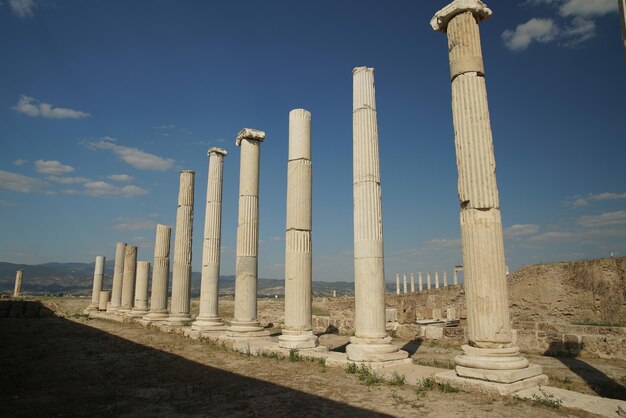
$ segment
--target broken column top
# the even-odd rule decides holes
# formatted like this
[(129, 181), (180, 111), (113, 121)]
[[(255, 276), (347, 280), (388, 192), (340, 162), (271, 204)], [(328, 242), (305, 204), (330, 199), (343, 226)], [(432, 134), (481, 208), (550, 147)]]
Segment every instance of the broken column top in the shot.
[(354, 67), (352, 73), (353, 75), (359, 72), (365, 71), (374, 72), (374, 68), (372, 67), (360, 66), (362, 67)]
[(236, 146), (240, 146), (241, 142), (243, 139), (263, 141), (265, 138), (265, 132), (256, 129), (248, 128), (243, 128), (238, 134), (236, 138)]
[(430, 25), (435, 31), (446, 32), (448, 24), (456, 15), (470, 10), (474, 15), (478, 22), (488, 19), (492, 15), (492, 11), (480, 0), (454, 0), (454, 1), (437, 12), (431, 20)]
[(220, 154), (224, 156), (228, 155), (227, 154), (227, 152), (225, 149), (216, 147), (213, 147), (208, 149), (207, 156), (210, 156), (212, 152), (213, 153)]

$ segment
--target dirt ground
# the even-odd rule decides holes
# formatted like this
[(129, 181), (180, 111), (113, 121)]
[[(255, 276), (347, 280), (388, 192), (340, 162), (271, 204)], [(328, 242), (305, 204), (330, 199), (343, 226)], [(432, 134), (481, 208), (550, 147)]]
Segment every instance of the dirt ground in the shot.
[[(226, 416), (245, 417), (268, 416), (429, 416), (462, 417), (592, 416), (581, 412), (552, 408), (510, 398), (495, 398), (462, 392), (452, 393), (435, 388), (421, 390), (409, 385), (392, 386), (384, 383), (368, 386), (344, 370), (310, 362), (250, 356), (230, 351), (216, 345), (133, 325), (86, 318), (82, 313), (89, 300), (69, 298), (43, 301), (58, 314), (55, 318), (27, 319), (0, 319), (0, 416)], [(457, 348), (425, 344), (416, 347), (415, 356), (421, 361), (451, 361)], [(624, 365), (593, 364), (593, 367), (612, 377), (624, 372)], [(557, 359), (541, 359), (546, 368), (565, 373), (570, 368)], [(323, 336), (330, 345), (340, 345), (348, 336)], [(568, 384), (575, 385), (575, 372)]]

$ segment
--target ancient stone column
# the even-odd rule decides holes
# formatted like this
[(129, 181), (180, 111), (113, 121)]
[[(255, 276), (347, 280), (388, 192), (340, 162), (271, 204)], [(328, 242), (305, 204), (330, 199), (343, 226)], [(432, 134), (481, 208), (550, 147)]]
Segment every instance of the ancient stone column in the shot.
[(100, 291), (99, 294), (99, 301), (98, 310), (101, 311), (105, 311), (110, 300), (111, 291)]
[(400, 291), (400, 277), (399, 273), (397, 274), (396, 275), (396, 293), (398, 296), (401, 292)]
[(150, 262), (144, 261), (138, 261), (137, 266), (136, 279), (134, 295), (134, 305), (131, 312), (127, 314), (130, 317), (135, 317), (137, 318), (142, 317), (148, 313), (148, 293), (150, 266)]
[(150, 304), (149, 312), (142, 318), (147, 321), (162, 321), (168, 319), (169, 316), (167, 307), (168, 295), (168, 288), (170, 268), (170, 253), (171, 227), (157, 223), (154, 251), (154, 257), (152, 273), (152, 282)]
[(122, 292), (121, 305), (117, 311), (117, 313), (128, 313), (134, 307), (134, 298), (136, 274), (137, 262), (137, 246), (128, 245), (125, 250), (123, 279), (122, 284)]
[(353, 182), (354, 204), (354, 251), (355, 273), (355, 336), (351, 338), (346, 350), (350, 361), (386, 361), (406, 358), (408, 353), (399, 350), (391, 343), (391, 339), (386, 332), (384, 259), (383, 249), (382, 206), (378, 146), (377, 113), (374, 80), (374, 68), (356, 67), (353, 71)]
[(445, 289), (448, 285), (447, 278), (447, 273), (445, 270), (443, 273), (443, 286)]
[(423, 291), (423, 279), (422, 272), (419, 272), (418, 274), (419, 290), (420, 292)]
[(431, 274), (429, 271), (427, 274), (427, 290), (430, 290), (431, 288)]
[(453, 274), (453, 282), (454, 286), (457, 286), (458, 284), (458, 275), (457, 270), (455, 267)]
[(19, 297), (21, 294), (22, 290), (23, 270), (24, 269), (19, 269), (16, 271), (16, 275), (13, 298), (14, 297)]
[(312, 240), (311, 236), (312, 222), (312, 175), (311, 152), (311, 113), (303, 109), (294, 109), (289, 114), (289, 145), (287, 189), (285, 278), (285, 326), (279, 339), (279, 345), (284, 348), (306, 349), (316, 347), (319, 341), (312, 331)]
[(172, 290), (170, 314), (167, 320), (167, 325), (180, 326), (188, 324), (192, 319), (190, 312), (191, 273), (192, 251), (192, 240), (193, 226), (194, 184), (195, 172), (191, 170), (181, 170), (180, 177), (174, 246), (174, 257), (172, 283)]
[(103, 278), (104, 274), (105, 260), (105, 256), (97, 256), (95, 260), (95, 264), (93, 281), (92, 290), (92, 301), (86, 310), (89, 311), (98, 310), (100, 293), (102, 289)]
[(478, 23), (490, 17), (493, 12), (480, 0), (456, 0), (435, 14), (430, 23), (434, 30), (447, 33), (452, 91), (452, 103), (458, 177), (458, 193), (461, 204), (460, 218), (469, 344), (462, 347), (464, 354), (456, 358), (456, 372), (459, 376), (505, 383), (509, 383), (541, 374), (541, 366), (529, 366), (528, 361), (519, 355), (519, 351), (512, 341), (504, 257), (503, 239), (495, 172), (495, 162)]
[(439, 277), (439, 272), (435, 272), (435, 287), (437, 290), (440, 286)]
[(260, 157), (260, 146), (265, 137), (265, 133), (254, 129), (244, 128), (239, 133), (236, 139), (236, 145), (241, 147), (239, 202), (237, 237), (235, 297), (234, 317), (229, 328), (228, 335), (233, 336), (265, 336), (270, 334), (264, 330), (257, 318), (258, 228), (259, 169)]
[(336, 290), (333, 290), (333, 297), (336, 298), (337, 297), (336, 292)]
[(406, 294), (408, 290), (407, 283), (407, 276), (405, 272), (403, 275), (403, 293)]
[(225, 329), (224, 324), (218, 313), (219, 286), (221, 239), (221, 221), (223, 177), (223, 167), (224, 157), (228, 154), (225, 149), (213, 147), (208, 150), (209, 163), (207, 187), (202, 264), (200, 306), (198, 315), (192, 325), (192, 330), (205, 331)]
[(414, 293), (415, 291), (415, 280), (413, 271), (410, 275), (411, 291), (411, 293)]
[(116, 244), (114, 268), (114, 273), (112, 281), (111, 300), (107, 312), (116, 312), (121, 305), (123, 277), (124, 269), (124, 262), (127, 243), (120, 242)]

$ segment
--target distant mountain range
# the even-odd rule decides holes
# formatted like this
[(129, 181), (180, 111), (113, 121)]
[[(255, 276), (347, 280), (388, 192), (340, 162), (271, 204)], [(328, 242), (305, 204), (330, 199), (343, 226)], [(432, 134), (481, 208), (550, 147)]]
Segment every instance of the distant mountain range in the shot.
[[(92, 290), (94, 263), (48, 263), (36, 265), (14, 264), (0, 261), (0, 292), (13, 292), (15, 277), (17, 269), (24, 269), (24, 275), (22, 287), (24, 294), (53, 294), (90, 295)], [(354, 295), (354, 284), (350, 282), (321, 282), (313, 281), (313, 293), (318, 296), (331, 296), (335, 290), (338, 296)], [(284, 280), (259, 278), (258, 283), (258, 295), (262, 297), (284, 296)], [(235, 276), (220, 276), (220, 295), (233, 295), (235, 286)], [(105, 267), (104, 289), (111, 289), (114, 261), (107, 261)], [(199, 297), (201, 276), (200, 272), (192, 272), (192, 297)]]

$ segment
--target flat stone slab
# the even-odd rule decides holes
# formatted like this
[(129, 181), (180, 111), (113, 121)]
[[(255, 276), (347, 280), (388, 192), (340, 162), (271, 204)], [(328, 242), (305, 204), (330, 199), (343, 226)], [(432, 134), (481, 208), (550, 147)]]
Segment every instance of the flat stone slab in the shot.
[(439, 383), (448, 384), (463, 391), (472, 392), (477, 392), (490, 395), (506, 396), (521, 390), (549, 384), (547, 375), (540, 375), (521, 380), (511, 383), (499, 383), (476, 379), (462, 377), (458, 376), (454, 370), (436, 374), (434, 379)]
[(533, 396), (545, 399), (546, 395), (554, 397), (555, 400), (560, 400), (563, 407), (578, 409), (605, 417), (617, 418), (621, 417), (618, 412), (618, 408), (626, 409), (626, 401), (612, 399), (589, 395), (554, 387), (545, 386), (529, 388), (516, 392), (514, 395), (522, 398), (533, 399)]

